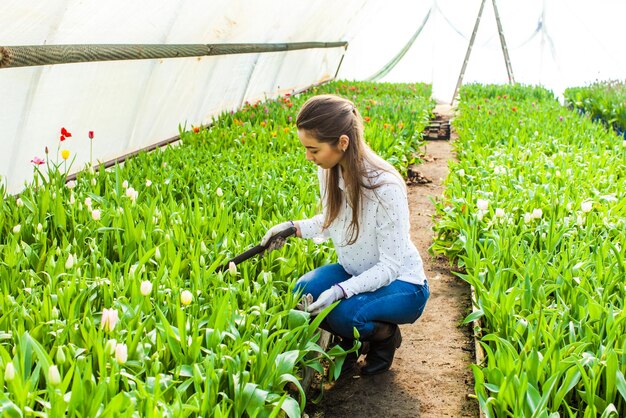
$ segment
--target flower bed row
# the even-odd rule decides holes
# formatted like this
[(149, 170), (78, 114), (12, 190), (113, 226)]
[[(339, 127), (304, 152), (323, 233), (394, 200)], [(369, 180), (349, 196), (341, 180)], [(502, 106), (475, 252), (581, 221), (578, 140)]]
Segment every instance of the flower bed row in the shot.
[(278, 416), (299, 417), (305, 400), (297, 375), (306, 364), (321, 371), (320, 360), (308, 355), (322, 350), (316, 343), (318, 319), (310, 322), (308, 314), (293, 309), (297, 302), (291, 292), (294, 280), (312, 268), (334, 260), (327, 244), (316, 246), (307, 240), (292, 240), (285, 248), (218, 274), (214, 269), (258, 242), (266, 229), (277, 221), (309, 217), (317, 211), (316, 167), (306, 161), (293, 125), (297, 110), (310, 95), (329, 91), (353, 98), (367, 119), (366, 136), (374, 147), (404, 170), (432, 108), (429, 86), (354, 84), (336, 82), (298, 96), (246, 105), (242, 110), (221, 115), (211, 127), (196, 127), (181, 134), (181, 143), (148, 154), (144, 153), (110, 170), (81, 171), (74, 182), (65, 183), (72, 141), (82, 140), (66, 126), (58, 159), (54, 152), (33, 159), (37, 179), (15, 198), (0, 190), (0, 354), (0, 408), (3, 416), (39, 415), (62, 416)]
[(624, 309), (626, 264), (626, 149), (613, 133), (559, 105), (549, 92), (536, 88), (470, 85), (463, 88), (458, 118), (454, 122), (460, 138), (455, 144), (459, 160), (446, 181), (446, 197), (437, 206), (441, 218), (436, 227), (436, 240), (432, 250), (447, 255), (464, 269), (459, 276), (474, 287), (476, 311), (466, 318), (466, 322), (481, 318), (481, 343), (486, 353), (485, 363), (474, 367), (476, 397), (487, 416), (551, 416), (623, 416), (626, 412), (626, 313)]
[(566, 106), (588, 115), (594, 120), (599, 120), (614, 130), (626, 140), (626, 83), (618, 81), (607, 81), (603, 82), (598, 82), (586, 87), (567, 88), (564, 93)]

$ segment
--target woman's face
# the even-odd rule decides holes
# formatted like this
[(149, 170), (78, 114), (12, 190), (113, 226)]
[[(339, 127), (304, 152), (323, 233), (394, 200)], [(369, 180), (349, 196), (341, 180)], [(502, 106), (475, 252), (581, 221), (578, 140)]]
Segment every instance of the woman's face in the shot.
[(306, 148), (306, 159), (325, 169), (328, 169), (333, 167), (340, 162), (344, 155), (344, 153), (335, 146), (319, 141), (306, 130), (298, 130), (298, 136), (302, 145)]

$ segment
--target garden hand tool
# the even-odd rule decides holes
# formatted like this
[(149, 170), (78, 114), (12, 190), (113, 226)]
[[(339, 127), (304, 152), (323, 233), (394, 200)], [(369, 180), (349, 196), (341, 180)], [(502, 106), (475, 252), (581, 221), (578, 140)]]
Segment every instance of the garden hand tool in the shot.
[(228, 269), (231, 262), (236, 265), (251, 258), (256, 255), (264, 252), (268, 250), (271, 251), (275, 249), (280, 248), (288, 237), (295, 235), (296, 231), (295, 227), (291, 226), (271, 236), (264, 245), (258, 245), (240, 254), (228, 261), (225, 265), (219, 266), (216, 270), (216, 272), (221, 272)]

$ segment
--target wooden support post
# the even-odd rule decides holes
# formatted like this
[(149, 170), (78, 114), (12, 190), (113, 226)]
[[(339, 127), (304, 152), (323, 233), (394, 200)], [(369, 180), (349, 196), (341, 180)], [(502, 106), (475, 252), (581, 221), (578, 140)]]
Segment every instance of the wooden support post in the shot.
[(473, 45), (475, 40), (481, 17), (483, 12), (484, 6), (486, 0), (482, 0), (478, 14), (472, 34), (470, 40), (458, 79), (452, 99), (450, 104), (453, 105), (455, 99), (462, 84), (462, 82), (469, 59)]
[(492, 0), (499, 36), (504, 58), (510, 85), (515, 83), (513, 73), (512, 66), (510, 61), (503, 30), (498, 11), (496, 4), (496, 0)]

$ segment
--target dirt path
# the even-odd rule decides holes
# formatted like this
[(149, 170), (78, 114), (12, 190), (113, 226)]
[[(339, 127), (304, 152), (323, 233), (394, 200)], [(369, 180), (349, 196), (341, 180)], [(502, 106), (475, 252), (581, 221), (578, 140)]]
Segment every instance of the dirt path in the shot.
[[(454, 158), (449, 141), (429, 141), (423, 151), (434, 159), (419, 166), (419, 173), (433, 181), (429, 184), (409, 186), (409, 203), (412, 220), (411, 236), (423, 259), (432, 295), (421, 318), (414, 324), (401, 326), (404, 341), (397, 353), (392, 367), (387, 373), (371, 377), (347, 376), (325, 389), (324, 397), (320, 404), (307, 406), (306, 413), (313, 418), (350, 417), (433, 417), (478, 417), (477, 404), (467, 396), (473, 392), (473, 377), (469, 367), (474, 357), (473, 342), (469, 326), (458, 326), (470, 309), (470, 290), (466, 284), (451, 274), (447, 261), (441, 257), (432, 257), (427, 250), (432, 242), (432, 231), (434, 207), (430, 199), (441, 195), (443, 190), (441, 183), (448, 173), (448, 160)], [(436, 113), (448, 112), (451, 117), (449, 106), (438, 106)]]

